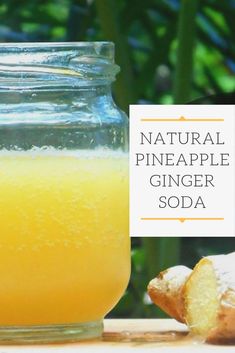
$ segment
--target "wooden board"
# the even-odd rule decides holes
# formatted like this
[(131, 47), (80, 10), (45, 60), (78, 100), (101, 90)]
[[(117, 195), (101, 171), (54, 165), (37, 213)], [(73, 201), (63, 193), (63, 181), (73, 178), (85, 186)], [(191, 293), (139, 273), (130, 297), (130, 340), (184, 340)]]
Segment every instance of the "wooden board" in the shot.
[(0, 353), (62, 353), (89, 352), (93, 353), (98, 352), (106, 353), (107, 352), (134, 352), (179, 353), (211, 353), (215, 352), (226, 353), (235, 352), (235, 346), (221, 346), (205, 344), (199, 339), (191, 337), (188, 333), (186, 326), (170, 319), (131, 319), (115, 320), (110, 319), (105, 321), (105, 327), (102, 339), (75, 343), (57, 345), (13, 346), (0, 346)]

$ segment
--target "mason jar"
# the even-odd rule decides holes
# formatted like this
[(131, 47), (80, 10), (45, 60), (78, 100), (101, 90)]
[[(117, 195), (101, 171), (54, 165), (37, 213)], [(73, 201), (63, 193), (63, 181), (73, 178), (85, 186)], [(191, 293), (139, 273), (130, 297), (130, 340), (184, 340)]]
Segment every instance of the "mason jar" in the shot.
[(69, 341), (96, 337), (102, 334), (102, 320), (120, 299), (127, 285), (130, 272), (130, 247), (128, 226), (128, 125), (126, 116), (114, 103), (111, 92), (111, 85), (119, 69), (114, 62), (114, 45), (109, 42), (72, 42), (68, 43), (5, 43), (0, 46), (0, 233), (0, 341), (19, 342), (50, 342)]

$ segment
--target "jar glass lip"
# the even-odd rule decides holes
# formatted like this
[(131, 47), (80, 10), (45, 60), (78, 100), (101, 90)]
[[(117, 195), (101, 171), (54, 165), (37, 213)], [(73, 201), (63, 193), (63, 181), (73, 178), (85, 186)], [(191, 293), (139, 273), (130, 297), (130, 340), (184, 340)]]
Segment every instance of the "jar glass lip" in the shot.
[(53, 55), (60, 52), (62, 54), (64, 52), (68, 53), (74, 51), (78, 56), (83, 55), (89, 55), (101, 57), (109, 59), (114, 61), (114, 43), (110, 41), (69, 41), (67, 42), (14, 42), (0, 43), (0, 63), (2, 58), (6, 57), (7, 54), (11, 55), (15, 53), (26, 54), (44, 53), (46, 52), (48, 56)]
[(111, 41), (73, 41), (59, 42), (55, 42), (51, 41), (53, 42), (4, 42), (0, 43), (0, 48), (11, 47), (22, 48), (27, 47), (32, 48), (41, 47), (43, 48), (44, 46), (48, 48), (49, 47), (59, 47), (57, 48), (66, 47), (86, 47), (103, 46), (107, 46), (114, 47), (114, 43)]

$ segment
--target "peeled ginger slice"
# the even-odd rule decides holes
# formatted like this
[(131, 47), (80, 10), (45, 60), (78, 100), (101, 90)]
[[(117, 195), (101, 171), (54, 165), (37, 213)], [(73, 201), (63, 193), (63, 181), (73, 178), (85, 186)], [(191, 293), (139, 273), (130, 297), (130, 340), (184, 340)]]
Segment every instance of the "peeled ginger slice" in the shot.
[(217, 282), (216, 274), (211, 261), (204, 257), (195, 268), (192, 275), (189, 278), (185, 285), (184, 291), (185, 293), (185, 311), (186, 321), (192, 332), (202, 336), (207, 337), (209, 331), (217, 326), (218, 315), (220, 304)]

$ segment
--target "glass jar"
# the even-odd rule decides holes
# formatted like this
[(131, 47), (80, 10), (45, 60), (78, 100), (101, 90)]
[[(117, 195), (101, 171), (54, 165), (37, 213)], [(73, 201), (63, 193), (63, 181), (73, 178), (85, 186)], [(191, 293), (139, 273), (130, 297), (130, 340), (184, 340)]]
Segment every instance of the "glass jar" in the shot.
[(121, 297), (127, 285), (130, 271), (130, 247), (128, 227), (128, 125), (126, 115), (114, 104), (111, 93), (111, 83), (119, 69), (114, 63), (114, 44), (107, 42), (76, 42), (72, 43), (17, 43), (0, 45), (0, 257), (0, 277), (1, 281), (0, 300), (0, 341), (19, 342), (41, 342), (68, 341), (100, 336), (102, 332), (102, 319), (111, 310)]

